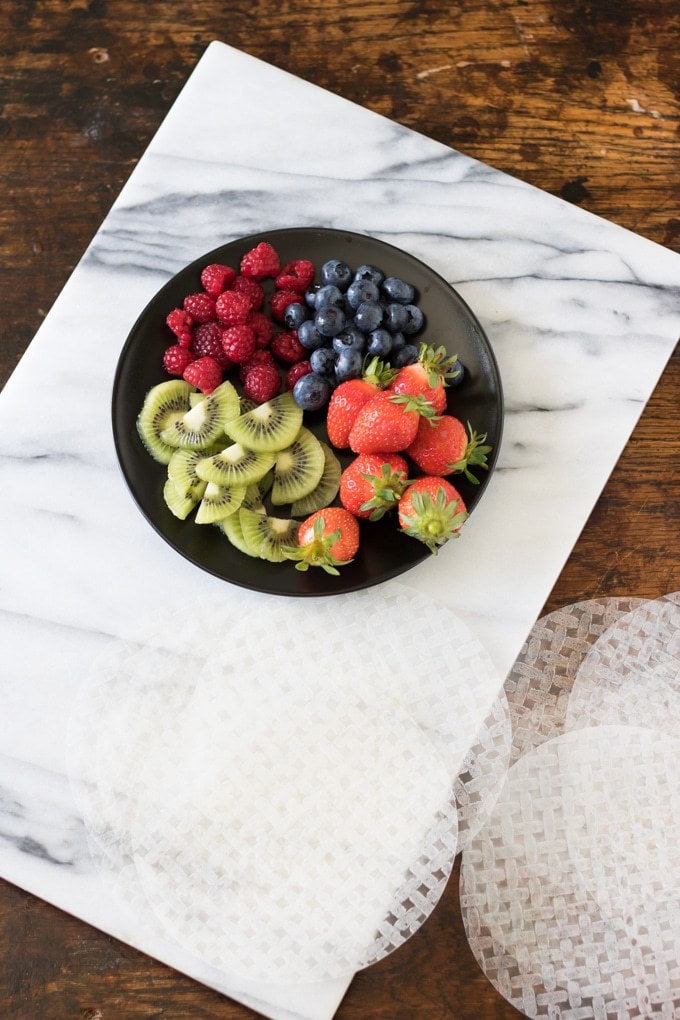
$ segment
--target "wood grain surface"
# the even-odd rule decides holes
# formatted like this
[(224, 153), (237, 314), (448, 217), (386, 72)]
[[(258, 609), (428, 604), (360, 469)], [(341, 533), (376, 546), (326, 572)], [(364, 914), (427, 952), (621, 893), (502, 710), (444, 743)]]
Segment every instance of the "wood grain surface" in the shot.
[[(4, 0), (0, 6), (0, 238), (0, 385), (7, 379), (199, 57), (212, 39), (220, 39), (680, 252), (680, 99), (679, 10), (676, 0), (269, 0), (197, 0), (193, 4), (154, 0)], [(0, 882), (0, 1019), (10, 1020), (108, 1020), (222, 1018), (245, 1020), (255, 1014), (8, 884)], [(678, 439), (680, 360), (677, 349), (549, 598), (544, 611), (591, 596), (628, 595), (655, 597), (680, 589)], [(432, 918), (404, 949), (356, 977), (338, 1013), (339, 1020), (504, 1020), (519, 1016), (486, 982), (468, 948), (457, 910), (457, 873)], [(294, 126), (299, 112), (281, 109)]]

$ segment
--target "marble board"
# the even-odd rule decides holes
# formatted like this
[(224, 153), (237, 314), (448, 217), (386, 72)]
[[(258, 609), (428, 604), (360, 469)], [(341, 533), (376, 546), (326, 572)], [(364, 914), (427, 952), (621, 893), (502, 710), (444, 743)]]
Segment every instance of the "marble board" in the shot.
[[(3, 482), (0, 535), (0, 876), (272, 1018), (332, 1018), (351, 978), (310, 986), (257, 986), (222, 973), (157, 936), (111, 897), (94, 866), (66, 773), (65, 733), (71, 705), (97, 657), (111, 640), (135, 632), (145, 617), (181, 595), (187, 607), (219, 595), (223, 581), (202, 572), (173, 552), (144, 521), (125, 486), (115, 455), (110, 418), (111, 385), (121, 348), (140, 311), (164, 282), (190, 261), (233, 238), (286, 226), (322, 226), (365, 233), (403, 248), (432, 267), (459, 290), (486, 330), (499, 364), (505, 396), (505, 430), (496, 472), (461, 539), (399, 580), (452, 608), (485, 646), (502, 678), (510, 669), (672, 352), (680, 330), (680, 257), (477, 161), (216, 41), (207, 49), (0, 396), (0, 472)], [(303, 110), (310, 144), (292, 147), (277, 109), (284, 96), (288, 107)], [(243, 591), (244, 611), (257, 605), (258, 594)]]

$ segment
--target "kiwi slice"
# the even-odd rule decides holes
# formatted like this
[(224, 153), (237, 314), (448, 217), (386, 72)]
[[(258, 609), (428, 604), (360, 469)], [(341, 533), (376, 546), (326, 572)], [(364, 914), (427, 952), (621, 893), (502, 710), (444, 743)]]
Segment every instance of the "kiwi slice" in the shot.
[(197, 504), (200, 497), (196, 498), (184, 495), (178, 491), (171, 479), (169, 477), (165, 482), (163, 490), (163, 497), (166, 505), (173, 515), (181, 520), (185, 520)]
[(248, 549), (250, 554), (272, 562), (282, 562), (287, 558), (284, 551), (286, 547), (297, 544), (297, 536), (300, 525), (298, 521), (288, 518), (280, 518), (241, 508), (239, 512), (239, 521), (244, 542)]
[(319, 440), (306, 428), (302, 426), (295, 441), (289, 446), (275, 455), (274, 478), (271, 493), (271, 503), (276, 506), (295, 502), (307, 496), (318, 486), (324, 470), (325, 460), (323, 449)]
[(263, 452), (279, 451), (289, 446), (296, 437), (302, 424), (303, 412), (289, 391), (259, 405), (225, 424), (225, 431), (236, 442), (248, 449)]
[[(239, 511), (220, 521), (216, 522), (216, 526), (220, 529), (232, 545), (240, 551), (249, 556), (256, 556), (257, 554), (251, 552), (244, 539), (240, 521), (240, 511)], [(261, 514), (265, 513), (264, 506), (259, 510), (252, 511)], [(241, 509), (245, 507), (245, 501)]]
[(202, 498), (207, 483), (196, 475), (196, 463), (206, 455), (204, 451), (185, 449), (177, 449), (173, 453), (168, 465), (168, 477), (173, 483), (181, 496), (192, 498), (198, 501)]
[(342, 470), (340, 462), (329, 446), (325, 443), (320, 441), (324, 456), (324, 466), (321, 478), (315, 489), (307, 496), (293, 503), (291, 509), (292, 517), (306, 516), (330, 505), (338, 494)]
[(177, 379), (160, 383), (150, 389), (145, 396), (142, 408), (137, 419), (137, 429), (144, 446), (152, 457), (160, 463), (167, 465), (175, 449), (161, 438), (161, 433), (186, 413), (190, 405), (190, 395), (195, 389), (185, 381)]
[(246, 487), (245, 495), (241, 507), (263, 513), (265, 512), (265, 508), (263, 499), (265, 494), (261, 491), (262, 481), (257, 483), (253, 483)]
[(210, 446), (219, 438), (224, 436), (224, 426), (229, 419), (237, 417), (240, 412), (240, 402), (237, 392), (231, 382), (225, 381), (202, 400), (198, 401), (180, 418), (172, 422), (161, 434), (161, 440), (171, 446), (201, 450)]
[(242, 504), (246, 491), (246, 485), (225, 487), (208, 481), (195, 518), (196, 524), (210, 524), (223, 519), (236, 512)]
[(196, 472), (199, 478), (222, 486), (245, 485), (258, 481), (273, 467), (276, 456), (274, 453), (263, 453), (245, 449), (239, 444), (235, 443), (216, 454), (199, 460), (196, 466)]

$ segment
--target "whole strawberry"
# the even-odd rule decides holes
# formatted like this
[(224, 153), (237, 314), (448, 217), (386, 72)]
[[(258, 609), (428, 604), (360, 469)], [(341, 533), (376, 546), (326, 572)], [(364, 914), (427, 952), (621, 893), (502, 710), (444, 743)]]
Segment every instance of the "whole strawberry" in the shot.
[(390, 388), (397, 393), (416, 395), (422, 396), (430, 402), (438, 414), (444, 413), (447, 402), (445, 388), (457, 375), (461, 370), (459, 366), (457, 356), (449, 356), (443, 346), (437, 347), (423, 343), (420, 346), (418, 361), (400, 369)]
[(405, 451), (416, 438), (420, 417), (434, 418), (434, 412), (431, 406), (423, 397), (404, 395), (386, 391), (375, 395), (361, 407), (349, 435), (349, 446), (355, 453), (384, 453)]
[(487, 455), (492, 447), (485, 444), (486, 434), (478, 435), (468, 423), (467, 431), (462, 422), (454, 416), (442, 415), (436, 421), (430, 422), (423, 420), (419, 425), (415, 439), (406, 452), (420, 469), (427, 474), (442, 476), (458, 473), (464, 473), (466, 478), (473, 484), (479, 484), (478, 478), (472, 473), (471, 468), (476, 467), (488, 470)]
[(376, 358), (370, 361), (361, 378), (346, 381), (337, 386), (332, 395), (328, 406), (326, 426), (330, 442), (338, 449), (345, 449), (349, 447), (349, 435), (361, 407), (391, 382), (395, 375), (395, 370), (387, 367)]
[(410, 484), (400, 499), (398, 509), (399, 524), (404, 533), (421, 541), (434, 553), (448, 540), (457, 536), (468, 515), (463, 501), (457, 490), (444, 478), (433, 476), (423, 476)]
[(401, 496), (408, 485), (408, 464), (400, 454), (359, 454), (341, 474), (339, 494), (342, 505), (357, 517), (377, 521), (388, 511), (396, 507)]
[(358, 522), (354, 516), (342, 507), (327, 507), (312, 514), (301, 524), (298, 534), (298, 546), (286, 548), (287, 559), (296, 560), (296, 569), (304, 571), (311, 566), (320, 567), (330, 574), (338, 575), (337, 567), (345, 565), (352, 560), (358, 551), (360, 538)]

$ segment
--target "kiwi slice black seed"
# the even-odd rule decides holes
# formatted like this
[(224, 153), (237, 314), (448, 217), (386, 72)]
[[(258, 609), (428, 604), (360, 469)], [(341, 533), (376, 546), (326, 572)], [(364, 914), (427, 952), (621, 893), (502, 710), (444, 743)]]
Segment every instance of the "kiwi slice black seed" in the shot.
[(248, 549), (250, 554), (272, 562), (282, 562), (286, 559), (285, 548), (297, 544), (297, 536), (300, 525), (298, 521), (288, 518), (279, 518), (241, 508), (239, 512), (239, 521), (244, 542)]
[(182, 380), (169, 380), (152, 387), (146, 394), (137, 421), (137, 429), (144, 446), (152, 457), (160, 463), (168, 465), (175, 448), (161, 438), (161, 433), (184, 415), (190, 407), (190, 396), (194, 389), (191, 385)]
[(309, 495), (319, 484), (324, 470), (325, 462), (324, 452), (320, 442), (307, 428), (302, 426), (295, 441), (288, 447), (275, 455), (274, 478), (271, 493), (271, 501), (274, 506), (293, 503)]
[(196, 472), (199, 478), (222, 486), (245, 485), (257, 482), (273, 467), (276, 456), (274, 453), (262, 453), (246, 449), (236, 443), (211, 456), (200, 459), (196, 466)]
[(225, 430), (232, 439), (246, 448), (262, 452), (278, 451), (290, 445), (296, 437), (302, 424), (303, 412), (289, 391), (281, 395), (263, 403), (225, 424)]
[(320, 481), (314, 490), (305, 497), (292, 503), (291, 515), (295, 517), (306, 516), (330, 505), (338, 494), (342, 470), (340, 462), (327, 443), (320, 442), (324, 455), (324, 468)]
[(161, 440), (171, 446), (199, 450), (205, 449), (213, 444), (219, 437), (224, 436), (224, 426), (230, 419), (238, 417), (240, 413), (240, 402), (237, 392), (231, 382), (225, 381), (204, 399), (197, 402), (180, 418), (172, 422), (161, 434)]
[(210, 482), (206, 484), (206, 488), (198, 508), (195, 520), (197, 524), (212, 524), (229, 516), (237, 511), (242, 504), (246, 491), (246, 485), (225, 487)]

